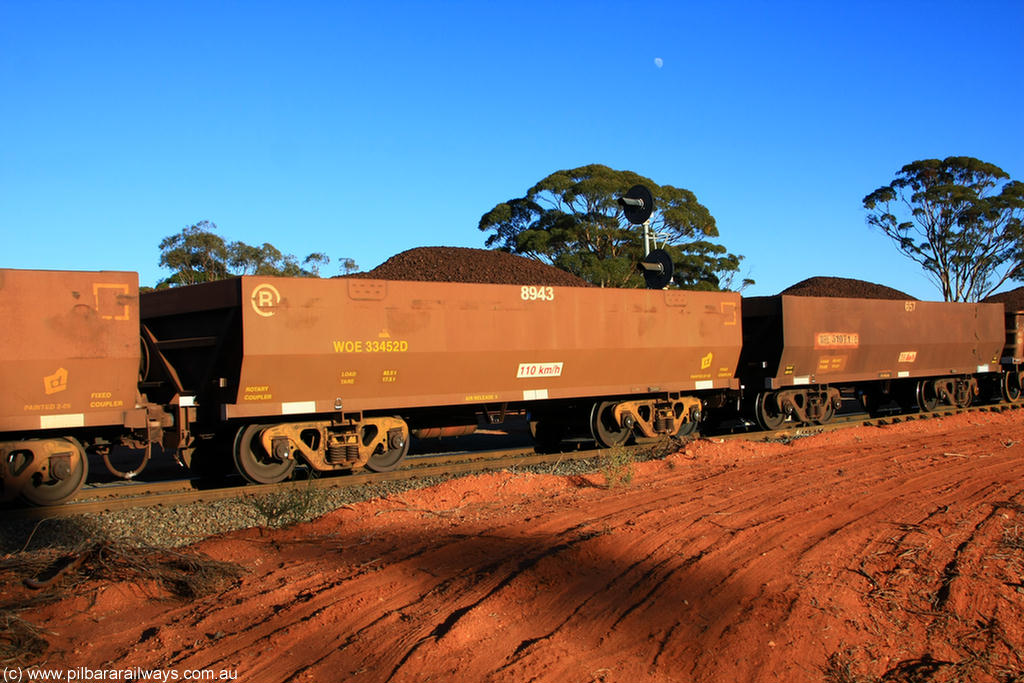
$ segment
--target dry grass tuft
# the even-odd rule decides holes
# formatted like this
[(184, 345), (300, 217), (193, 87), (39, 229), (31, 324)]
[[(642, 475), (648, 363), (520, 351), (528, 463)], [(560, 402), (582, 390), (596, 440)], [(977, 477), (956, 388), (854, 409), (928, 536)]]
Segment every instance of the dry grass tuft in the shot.
[(834, 652), (828, 658), (826, 665), (822, 667), (823, 683), (877, 683), (877, 679), (873, 677), (856, 673), (854, 669), (853, 656), (847, 652)]
[(612, 448), (609, 453), (602, 458), (600, 470), (604, 477), (606, 488), (616, 488), (620, 486), (628, 486), (632, 481), (634, 474), (633, 466), (635, 462), (635, 457), (627, 451), (621, 448)]
[(43, 636), (43, 632), (35, 626), (21, 618), (17, 610), (12, 609), (0, 608), (0, 662), (5, 666), (25, 664), (31, 661), (37, 661), (46, 651), (48, 647), (48, 642)]
[(88, 581), (106, 581), (110, 582), (153, 581), (173, 598), (189, 601), (218, 591), (243, 576), (244, 570), (237, 564), (215, 560), (206, 555), (158, 548), (132, 546), (111, 542), (102, 542), (57, 559), (40, 571), (35, 562), (24, 567), (34, 575), (25, 581), (28, 587), (38, 589), (53, 587), (76, 588)]
[(1012, 527), (1007, 527), (1004, 531), (1001, 545), (1003, 548), (1011, 550), (1024, 550), (1024, 530), (1019, 526), (1015, 525)]
[[(89, 594), (88, 583), (113, 583), (136, 582), (155, 585), (162, 590), (156, 599), (192, 600), (221, 591), (233, 584), (243, 575), (244, 569), (237, 564), (215, 560), (203, 554), (121, 544), (107, 541), (90, 545), (73, 553), (61, 554), (50, 552), (14, 555), (0, 559), (0, 571), (6, 589), (13, 589), (14, 577), (22, 577), (21, 582), (29, 591), (0, 605), (0, 660), (6, 665), (19, 665), (38, 660), (49, 647), (45, 632), (22, 617), (24, 611), (72, 596)], [(4, 590), (8, 594), (14, 594), (14, 590)]]
[(264, 526), (271, 528), (280, 528), (297, 523), (307, 521), (319, 511), (324, 511), (330, 507), (326, 504), (327, 490), (315, 487), (315, 473), (312, 473), (305, 485), (288, 488), (282, 491), (258, 496), (248, 497), (245, 502), (262, 520)]

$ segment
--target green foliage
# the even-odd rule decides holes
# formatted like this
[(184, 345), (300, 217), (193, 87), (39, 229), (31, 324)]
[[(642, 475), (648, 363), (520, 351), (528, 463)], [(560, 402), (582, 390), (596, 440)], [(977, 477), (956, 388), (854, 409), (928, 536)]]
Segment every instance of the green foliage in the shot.
[(174, 286), (185, 285), (224, 279), (230, 276), (227, 264), (230, 257), (227, 244), (220, 236), (214, 233), (216, 225), (208, 221), (203, 221), (182, 229), (179, 233), (164, 238), (159, 245), (161, 253), (160, 266), (172, 270), (174, 274), (157, 284), (158, 289)]
[(605, 479), (605, 486), (610, 489), (629, 485), (632, 481), (634, 474), (633, 466), (636, 460), (631, 453), (621, 448), (612, 448), (608, 454), (603, 456), (601, 461), (600, 470)]
[[(295, 256), (284, 253), (269, 243), (254, 246), (238, 241), (228, 243), (220, 235), (216, 234), (217, 226), (210, 221), (201, 221), (163, 239), (160, 244), (160, 266), (172, 270), (172, 275), (157, 284), (156, 289), (213, 281), (240, 275), (252, 275), (306, 277), (319, 277), (321, 268), (331, 262), (328, 256), (319, 252), (311, 254), (300, 263)], [(344, 273), (348, 273), (358, 269), (353, 259), (343, 258), (340, 265)]]
[(478, 229), (492, 233), (486, 240), (487, 246), (533, 258), (559, 267), (595, 284), (614, 287), (643, 287), (643, 280), (636, 268), (643, 255), (642, 229), (628, 224), (616, 200), (634, 185), (642, 184), (651, 189), (657, 207), (649, 222), (676, 265), (675, 283), (683, 288), (713, 290), (729, 288), (738, 272), (742, 257), (728, 253), (725, 248), (708, 240), (719, 235), (714, 218), (689, 190), (662, 185), (631, 171), (618, 171), (602, 165), (595, 164), (553, 173), (540, 181), (523, 197), (498, 204), (481, 218)]
[(1024, 280), (1024, 228), (1024, 183), (1013, 181), (1000, 167), (969, 157), (918, 160), (903, 167), (891, 184), (877, 189), (862, 200), (868, 212), (867, 222), (891, 238), (901, 252), (921, 266), (941, 290), (945, 301), (977, 301), (991, 293), (1008, 280)]
[(339, 272), (342, 274), (347, 275), (357, 271), (358, 270), (358, 266), (354, 260), (346, 257), (339, 258)]

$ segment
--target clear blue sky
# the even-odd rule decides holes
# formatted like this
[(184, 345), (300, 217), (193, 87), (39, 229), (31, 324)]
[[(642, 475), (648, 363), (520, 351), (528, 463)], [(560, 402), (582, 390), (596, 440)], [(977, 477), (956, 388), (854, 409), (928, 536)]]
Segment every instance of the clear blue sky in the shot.
[(0, 0), (0, 267), (137, 270), (144, 285), (168, 275), (158, 267), (160, 239), (202, 219), (216, 222), (224, 238), (258, 244), (266, 241), (300, 257), (322, 250), (334, 259), (352, 257), (364, 271), (407, 248), (426, 245), (483, 246), (479, 216), (554, 171), (597, 162), (692, 190), (716, 217), (724, 246), (745, 256), (744, 273), (758, 281), (748, 294), (772, 294), (813, 274), (854, 277), (890, 285), (922, 298), (939, 297), (918, 268), (864, 222), (863, 195), (890, 181), (901, 166), (917, 159), (967, 154), (996, 164), (1024, 181), (1024, 2), (559, 2), (39, 2)]

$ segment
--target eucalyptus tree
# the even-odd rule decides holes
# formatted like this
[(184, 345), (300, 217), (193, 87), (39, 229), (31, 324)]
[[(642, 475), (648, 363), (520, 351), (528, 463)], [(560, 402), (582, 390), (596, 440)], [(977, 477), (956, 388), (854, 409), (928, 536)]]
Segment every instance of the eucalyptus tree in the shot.
[[(228, 242), (218, 234), (216, 224), (204, 220), (184, 228), (180, 231), (163, 239), (160, 244), (160, 266), (172, 271), (171, 275), (159, 282), (156, 287), (158, 289), (218, 280), (241, 275), (256, 275), (310, 277), (319, 277), (321, 268), (329, 263), (330, 259), (326, 254), (318, 252), (311, 254), (301, 261), (293, 255), (284, 253), (270, 243), (254, 246), (241, 241)], [(353, 259), (341, 258), (341, 269), (347, 273), (357, 269)]]
[(725, 248), (711, 240), (719, 236), (714, 217), (691, 191), (669, 185), (660, 185), (636, 172), (615, 170), (603, 165), (593, 164), (551, 173), (529, 189), (525, 196), (508, 200), (495, 206), (480, 219), (479, 230), (491, 233), (486, 240), (486, 246), (533, 258), (557, 266), (597, 285), (616, 287), (643, 287), (643, 282), (636, 265), (644, 257), (642, 234), (636, 226), (629, 225), (617, 200), (634, 185), (645, 184), (655, 198), (655, 210), (650, 220), (651, 229), (659, 236), (659, 244), (670, 254), (675, 266), (675, 282), (679, 287), (714, 290), (731, 287), (737, 276), (742, 257), (729, 253)]
[(900, 252), (919, 264), (940, 290), (945, 301), (978, 301), (1008, 281), (1024, 279), (1024, 228), (1024, 183), (1013, 180), (998, 166), (970, 157), (920, 160), (903, 166), (890, 184), (880, 187), (863, 199), (868, 224), (877, 228), (893, 240)]

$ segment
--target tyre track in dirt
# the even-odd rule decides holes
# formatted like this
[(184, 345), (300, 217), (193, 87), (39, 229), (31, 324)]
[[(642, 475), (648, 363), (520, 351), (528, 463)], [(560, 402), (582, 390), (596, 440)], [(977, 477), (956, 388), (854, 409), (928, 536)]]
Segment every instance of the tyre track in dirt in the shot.
[[(666, 461), (638, 464), (632, 486), (606, 490), (600, 478), (497, 474), (473, 477), (337, 511), (315, 522), (281, 531), (249, 530), (206, 541), (199, 548), (217, 558), (238, 561), (251, 572), (225, 594), (184, 605), (154, 608), (144, 595), (106, 587), (93, 606), (83, 596), (39, 611), (39, 619), (95, 666), (111, 662), (193, 669), (234, 667), (249, 681), (411, 681), (457, 679), (479, 681), (819, 681), (829, 656), (845, 652), (860, 670), (876, 675), (926, 652), (951, 662), (978, 645), (978, 621), (989, 625), (985, 655), (1011, 667), (1014, 648), (1024, 648), (1017, 626), (1024, 616), (1014, 583), (1019, 559), (1001, 545), (1005, 528), (1021, 514), (1024, 429), (1010, 414), (956, 416), (917, 424), (851, 429), (780, 444), (694, 442)], [(103, 643), (91, 643), (88, 627), (100, 618), (104, 625)]]

